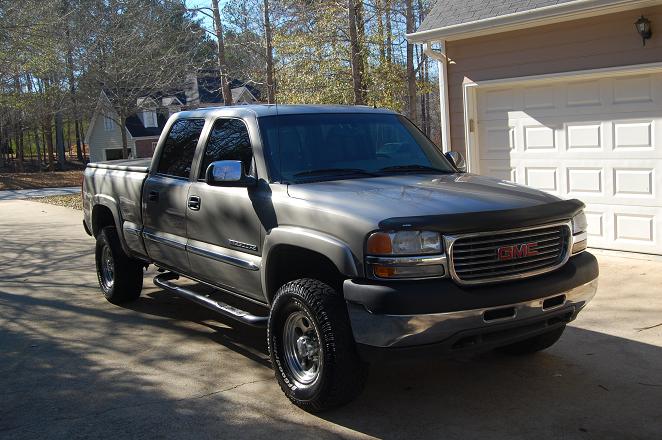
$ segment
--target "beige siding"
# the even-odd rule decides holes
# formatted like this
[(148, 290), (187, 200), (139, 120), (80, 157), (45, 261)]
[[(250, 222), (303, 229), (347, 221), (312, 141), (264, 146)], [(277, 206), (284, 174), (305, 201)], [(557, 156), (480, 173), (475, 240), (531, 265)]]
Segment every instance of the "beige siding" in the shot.
[[(534, 28), (451, 42), (447, 44), (448, 57), (452, 60), (449, 69), (449, 94), (451, 118), (451, 145), (454, 150), (464, 151), (464, 133), (462, 85), (464, 81), (480, 81), (583, 70), (658, 62), (662, 62), (662, 31), (657, 30), (655, 24), (662, 23), (662, 6), (640, 10), (630, 11)], [(653, 38), (648, 40), (645, 47), (633, 24), (642, 13), (653, 22)]]
[[(104, 116), (99, 114), (92, 123), (94, 124), (90, 129), (89, 143), (90, 159), (91, 162), (103, 161), (106, 160), (104, 150), (107, 149), (122, 148), (122, 141), (120, 128), (117, 124), (113, 123), (113, 129), (109, 131), (105, 129), (104, 120)], [(129, 151), (135, 151), (134, 142), (129, 135), (128, 144)]]

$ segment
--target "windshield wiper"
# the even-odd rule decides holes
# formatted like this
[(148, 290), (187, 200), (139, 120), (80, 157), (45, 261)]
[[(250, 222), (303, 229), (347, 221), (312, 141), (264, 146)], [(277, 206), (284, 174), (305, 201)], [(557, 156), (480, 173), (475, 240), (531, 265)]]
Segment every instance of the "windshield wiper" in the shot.
[(418, 172), (422, 171), (440, 173), (453, 173), (453, 171), (447, 170), (443, 170), (428, 166), (424, 165), (414, 164), (408, 164), (406, 165), (401, 165), (385, 167), (380, 169), (379, 172), (406, 172), (411, 171)]
[(327, 168), (323, 169), (317, 169), (304, 171), (294, 174), (294, 177), (305, 177), (328, 176), (334, 176), (357, 175), (363, 175), (376, 177), (378, 174), (366, 170), (355, 168)]

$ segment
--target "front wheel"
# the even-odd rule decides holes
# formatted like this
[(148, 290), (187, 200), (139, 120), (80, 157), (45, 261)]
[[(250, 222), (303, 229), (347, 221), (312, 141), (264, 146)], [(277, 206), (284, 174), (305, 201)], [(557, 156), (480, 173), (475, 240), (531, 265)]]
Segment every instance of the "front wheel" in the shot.
[(123, 250), (115, 227), (104, 227), (97, 237), (95, 254), (97, 274), (100, 287), (106, 299), (111, 303), (119, 304), (137, 299), (141, 293), (143, 281), (143, 264), (139, 261), (129, 257)]
[(367, 366), (357, 355), (344, 299), (325, 283), (312, 279), (300, 279), (286, 284), (279, 289), (271, 309), (268, 326), (268, 342), (271, 359), (279, 385), (288, 398), (296, 405), (310, 412), (320, 411), (352, 401), (362, 391), (367, 375)]

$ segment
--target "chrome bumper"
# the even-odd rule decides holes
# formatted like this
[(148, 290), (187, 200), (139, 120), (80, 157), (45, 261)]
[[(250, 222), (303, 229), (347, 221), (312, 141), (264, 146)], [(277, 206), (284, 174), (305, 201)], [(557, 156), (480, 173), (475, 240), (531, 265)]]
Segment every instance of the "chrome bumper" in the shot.
[[(572, 320), (576, 317), (577, 313), (592, 299), (597, 290), (598, 280), (596, 279), (588, 283), (562, 293), (530, 301), (487, 308), (432, 314), (408, 315), (383, 315), (373, 314), (360, 305), (348, 303), (349, 316), (355, 340), (359, 344), (376, 347), (406, 347), (430, 344), (446, 340), (460, 331), (482, 329), (489, 330), (489, 327), (507, 323), (515, 324), (519, 321), (540, 317), (563, 310), (572, 311)], [(549, 299), (547, 308), (543, 305)]]

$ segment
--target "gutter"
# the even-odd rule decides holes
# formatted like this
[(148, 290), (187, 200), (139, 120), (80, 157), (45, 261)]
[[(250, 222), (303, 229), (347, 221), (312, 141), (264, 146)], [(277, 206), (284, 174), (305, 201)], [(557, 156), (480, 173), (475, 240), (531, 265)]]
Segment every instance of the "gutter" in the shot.
[(438, 65), (440, 98), (440, 109), (441, 119), (440, 123), (441, 133), (442, 152), (445, 153), (451, 151), (450, 134), (450, 119), (449, 100), (448, 77), (448, 59), (446, 55), (446, 44), (442, 40), (440, 50), (434, 50), (431, 46), (430, 42), (423, 43), (423, 53), (429, 57), (436, 60)]
[(481, 36), (579, 19), (653, 6), (662, 4), (662, 0), (578, 0), (574, 1), (505, 15), (419, 32), (412, 33), (405, 36), (410, 43), (424, 43), (430, 41), (450, 41)]

